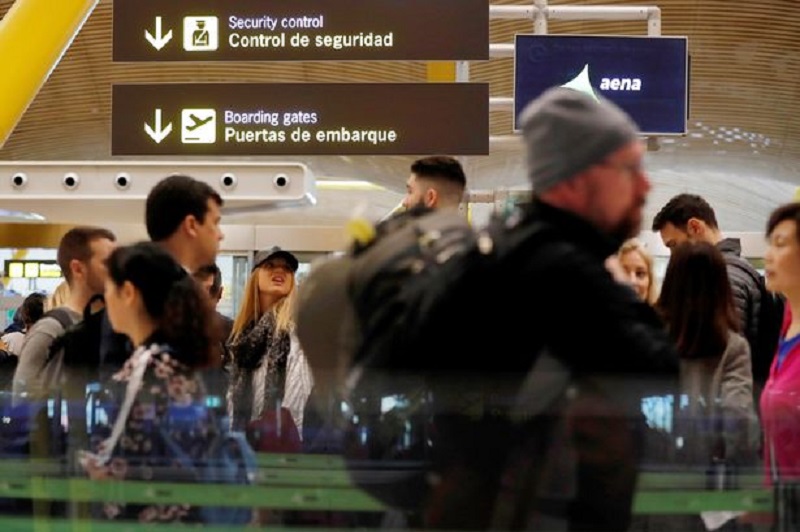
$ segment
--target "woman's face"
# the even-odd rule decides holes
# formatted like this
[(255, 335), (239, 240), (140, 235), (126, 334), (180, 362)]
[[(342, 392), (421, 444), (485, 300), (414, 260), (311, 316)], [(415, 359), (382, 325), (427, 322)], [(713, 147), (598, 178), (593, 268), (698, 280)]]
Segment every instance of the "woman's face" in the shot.
[(768, 238), (768, 245), (765, 255), (765, 262), (766, 284), (769, 290), (787, 295), (791, 293), (800, 293), (800, 244), (797, 239), (797, 223), (792, 220), (784, 220), (775, 226)]
[(649, 271), (647, 263), (640, 253), (635, 250), (624, 252), (620, 257), (620, 263), (630, 278), (630, 282), (634, 288), (637, 294), (643, 301), (647, 301), (649, 289), (652, 282), (651, 275)]
[(261, 265), (257, 271), (258, 279), (258, 289), (260, 293), (265, 293), (276, 298), (281, 298), (287, 296), (292, 290), (294, 283), (294, 273), (284, 259), (276, 258), (267, 261)]

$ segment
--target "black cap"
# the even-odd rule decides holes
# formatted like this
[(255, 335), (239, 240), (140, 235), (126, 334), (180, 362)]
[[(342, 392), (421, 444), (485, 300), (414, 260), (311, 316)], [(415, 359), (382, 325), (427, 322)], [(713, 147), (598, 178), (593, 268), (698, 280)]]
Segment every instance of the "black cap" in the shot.
[(277, 246), (275, 246), (269, 249), (260, 251), (255, 255), (251, 272), (256, 270), (266, 261), (276, 257), (284, 259), (294, 273), (299, 268), (299, 263), (296, 257), (291, 253), (282, 249)]

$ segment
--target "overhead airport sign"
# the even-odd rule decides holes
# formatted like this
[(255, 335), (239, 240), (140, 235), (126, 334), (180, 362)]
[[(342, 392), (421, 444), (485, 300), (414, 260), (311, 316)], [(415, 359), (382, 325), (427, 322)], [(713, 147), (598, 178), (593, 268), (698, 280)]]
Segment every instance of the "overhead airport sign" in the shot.
[(4, 263), (5, 274), (10, 278), (60, 278), (62, 275), (60, 268), (55, 260), (6, 260)]
[(517, 35), (515, 45), (515, 130), (521, 112), (527, 104), (549, 88), (556, 86), (565, 86), (609, 99), (629, 113), (643, 133), (655, 135), (681, 135), (687, 132), (688, 104), (688, 42), (686, 37), (636, 37), (549, 35)]
[(112, 95), (112, 155), (412, 155), (430, 153), (445, 153), (467, 155), (488, 154), (488, 108), (489, 98), (488, 85), (480, 83), (398, 83), (392, 84), (350, 83), (209, 84), (134, 84), (114, 85)]
[(277, 2), (257, 0), (115, 0), (113, 14), (113, 61), (237, 61), (368, 60), (484, 60), (489, 58), (489, 0), (296, 0)]

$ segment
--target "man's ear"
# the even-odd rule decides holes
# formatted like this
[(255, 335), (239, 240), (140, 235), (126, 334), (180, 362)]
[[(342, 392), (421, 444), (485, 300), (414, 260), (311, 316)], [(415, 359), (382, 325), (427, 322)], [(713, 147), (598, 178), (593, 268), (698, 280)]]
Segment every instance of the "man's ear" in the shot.
[(82, 278), (80, 279), (86, 278), (86, 265), (81, 261), (76, 259), (72, 259), (69, 264), (69, 267), (72, 273), (72, 279)]
[(699, 218), (692, 217), (687, 221), (686, 228), (686, 232), (691, 236), (698, 236), (704, 233), (705, 229), (705, 224)]
[(194, 215), (187, 215), (184, 219), (181, 225), (182, 229), (191, 237), (197, 236), (198, 232), (198, 227), (199, 223)]
[(438, 199), (438, 192), (432, 188), (428, 188), (423, 195), (424, 203), (426, 207), (435, 207), (437, 203)]

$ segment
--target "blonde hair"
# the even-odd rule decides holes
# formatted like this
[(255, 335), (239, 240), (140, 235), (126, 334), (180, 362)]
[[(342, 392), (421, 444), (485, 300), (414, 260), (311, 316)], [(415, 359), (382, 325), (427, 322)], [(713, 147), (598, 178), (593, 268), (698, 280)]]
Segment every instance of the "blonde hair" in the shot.
[(246, 283), (243, 300), (234, 321), (229, 340), (234, 341), (247, 328), (250, 323), (257, 323), (266, 312), (272, 312), (275, 318), (277, 332), (290, 332), (294, 325), (294, 310), (296, 295), (296, 285), (294, 272), (291, 276), (292, 281), (289, 293), (266, 311), (260, 308), (260, 303), (258, 281), (258, 268), (251, 273)]
[(70, 295), (70, 289), (66, 279), (59, 284), (51, 295), (47, 299), (45, 303), (45, 312), (65, 305)]
[(654, 267), (654, 261), (652, 256), (641, 242), (635, 238), (631, 238), (624, 242), (619, 249), (617, 256), (620, 260), (626, 254), (632, 252), (637, 252), (645, 262), (649, 279), (650, 280), (646, 297), (646, 302), (652, 305), (657, 301), (658, 296), (656, 287), (656, 283)]

